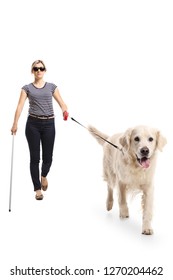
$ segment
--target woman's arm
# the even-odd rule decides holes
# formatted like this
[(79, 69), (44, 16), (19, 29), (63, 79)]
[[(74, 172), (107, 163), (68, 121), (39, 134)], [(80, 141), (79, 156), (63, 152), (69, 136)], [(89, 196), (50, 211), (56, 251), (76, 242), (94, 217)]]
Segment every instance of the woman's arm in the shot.
[(64, 102), (59, 92), (58, 88), (56, 88), (53, 94), (53, 96), (58, 103), (60, 107), (61, 108), (63, 113), (68, 110), (67, 106)]
[(22, 89), (18, 103), (15, 113), (13, 124), (12, 129), (11, 127), (11, 132), (12, 134), (16, 134), (17, 130), (18, 121), (24, 106), (24, 104), (27, 98), (27, 96), (26, 92)]

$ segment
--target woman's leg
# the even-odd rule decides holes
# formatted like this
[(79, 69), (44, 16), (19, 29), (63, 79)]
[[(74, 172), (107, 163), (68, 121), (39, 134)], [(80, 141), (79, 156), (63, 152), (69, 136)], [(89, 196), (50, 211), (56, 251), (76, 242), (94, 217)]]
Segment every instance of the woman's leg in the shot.
[(34, 191), (40, 190), (41, 189), (41, 185), (39, 175), (39, 171), (40, 153), (40, 126), (38, 121), (37, 120), (33, 120), (29, 118), (28, 119), (26, 124), (26, 128), (25, 132), (29, 147), (30, 155), (30, 171), (32, 180), (34, 187)]
[(54, 119), (50, 119), (52, 120), (46, 120), (41, 134), (42, 152), (42, 160), (43, 160), (42, 164), (41, 175), (42, 177), (46, 177), (50, 169), (52, 163), (53, 153), (54, 144), (55, 136), (55, 128)]

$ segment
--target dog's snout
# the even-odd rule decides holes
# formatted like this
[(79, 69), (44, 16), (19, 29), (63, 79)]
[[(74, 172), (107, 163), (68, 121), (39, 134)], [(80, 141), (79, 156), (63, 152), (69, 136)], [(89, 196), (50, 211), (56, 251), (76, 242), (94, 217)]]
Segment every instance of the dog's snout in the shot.
[(148, 147), (145, 147), (141, 148), (140, 152), (143, 156), (147, 156), (149, 154), (149, 150)]

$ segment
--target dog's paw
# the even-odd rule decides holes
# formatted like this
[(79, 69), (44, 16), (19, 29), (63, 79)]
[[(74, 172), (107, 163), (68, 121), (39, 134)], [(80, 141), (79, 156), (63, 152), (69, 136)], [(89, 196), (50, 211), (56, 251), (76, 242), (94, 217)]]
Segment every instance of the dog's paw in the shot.
[(110, 211), (112, 209), (113, 205), (113, 200), (107, 200), (106, 205), (107, 211)]
[(124, 219), (125, 218), (129, 218), (129, 214), (128, 207), (127, 206), (123, 206), (122, 208), (121, 206), (119, 217), (120, 215), (120, 218)]
[(129, 218), (129, 215), (127, 214), (124, 215), (120, 214), (120, 218), (122, 219)]
[(142, 234), (147, 235), (152, 235), (153, 233), (153, 229), (149, 228), (148, 229), (144, 229), (142, 230)]

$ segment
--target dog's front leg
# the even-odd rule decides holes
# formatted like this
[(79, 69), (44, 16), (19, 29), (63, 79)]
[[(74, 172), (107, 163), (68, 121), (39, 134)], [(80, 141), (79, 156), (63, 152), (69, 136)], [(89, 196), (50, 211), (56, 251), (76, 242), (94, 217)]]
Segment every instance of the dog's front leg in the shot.
[(151, 226), (152, 217), (153, 209), (153, 187), (150, 185), (144, 187), (142, 199), (143, 215), (142, 233), (142, 234), (149, 235), (153, 234), (153, 230)]

